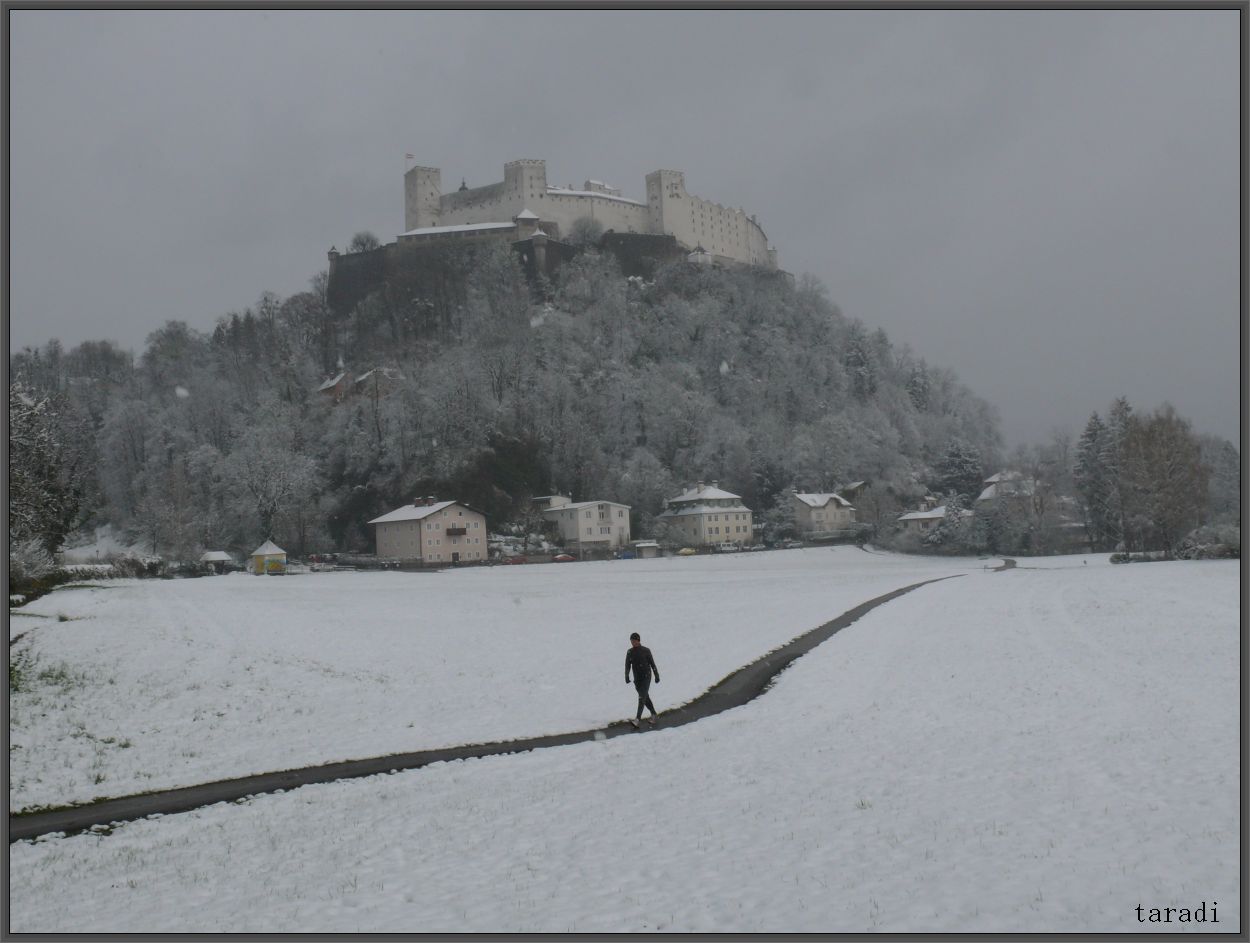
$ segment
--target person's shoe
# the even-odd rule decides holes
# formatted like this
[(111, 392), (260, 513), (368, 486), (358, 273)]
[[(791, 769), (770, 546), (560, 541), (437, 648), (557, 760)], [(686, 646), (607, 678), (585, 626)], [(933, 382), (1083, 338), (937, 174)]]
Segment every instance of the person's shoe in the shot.
[(629, 723), (637, 730), (640, 726), (639, 720), (635, 718), (630, 718)]
[(648, 718), (648, 723), (654, 726), (657, 721), (657, 714), (651, 714)]

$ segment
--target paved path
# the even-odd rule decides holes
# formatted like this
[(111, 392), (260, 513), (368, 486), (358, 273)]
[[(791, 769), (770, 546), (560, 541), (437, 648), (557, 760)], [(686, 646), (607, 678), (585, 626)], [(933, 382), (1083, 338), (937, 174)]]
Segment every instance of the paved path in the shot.
[[(307, 785), (418, 768), (437, 762), (529, 751), (534, 749), (639, 734), (624, 720), (602, 728), (569, 733), (412, 752), (255, 775), (156, 792), (104, 800), (81, 806), (9, 816), (9, 843), (53, 832), (75, 833), (96, 826), (186, 811), (220, 802), (234, 801), (253, 795), (292, 789)], [(761, 694), (790, 663), (876, 607), (927, 584), (953, 577), (943, 577), (916, 583), (866, 601), (830, 621), (811, 630), (736, 671), (687, 704), (661, 713), (655, 729), (678, 727), (744, 704)]]

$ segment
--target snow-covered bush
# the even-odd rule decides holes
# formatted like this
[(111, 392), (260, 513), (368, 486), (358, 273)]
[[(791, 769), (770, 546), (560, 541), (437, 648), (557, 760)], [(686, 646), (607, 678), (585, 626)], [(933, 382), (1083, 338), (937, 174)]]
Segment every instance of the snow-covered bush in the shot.
[(121, 555), (112, 560), (114, 576), (125, 578), (155, 578), (164, 575), (165, 563), (157, 558), (147, 557), (142, 558), (130, 555)]
[(1176, 552), (1176, 556), (1181, 559), (1240, 559), (1240, 529), (1238, 524), (1210, 524), (1197, 528), (1183, 539)]
[(27, 539), (16, 543), (11, 546), (9, 554), (9, 571), (10, 585), (14, 586), (23, 584), (46, 577), (57, 568), (52, 556), (44, 547), (38, 539)]

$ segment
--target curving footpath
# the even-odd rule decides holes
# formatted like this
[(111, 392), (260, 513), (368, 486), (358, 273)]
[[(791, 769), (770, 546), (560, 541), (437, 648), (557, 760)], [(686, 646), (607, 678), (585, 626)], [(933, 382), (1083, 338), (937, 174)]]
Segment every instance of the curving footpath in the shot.
[[(9, 816), (9, 843), (55, 832), (71, 833), (151, 816), (178, 813), (221, 802), (237, 801), (258, 794), (284, 791), (306, 785), (415, 769), (437, 762), (514, 753), (639, 733), (625, 720), (602, 728), (522, 739), (459, 746), (339, 762), (291, 770), (253, 775), (180, 788), (96, 801), (90, 804)], [(878, 606), (930, 583), (953, 578), (949, 576), (919, 582), (874, 598), (809, 631), (730, 674), (694, 700), (660, 714), (654, 729), (678, 727), (744, 704), (760, 695), (789, 664)]]

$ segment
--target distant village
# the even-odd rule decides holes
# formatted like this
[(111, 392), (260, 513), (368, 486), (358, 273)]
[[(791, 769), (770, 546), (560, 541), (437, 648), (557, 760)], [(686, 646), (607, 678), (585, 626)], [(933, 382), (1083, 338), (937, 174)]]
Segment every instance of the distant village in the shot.
[[(665, 510), (655, 518), (666, 540), (632, 538), (629, 505), (607, 500), (572, 501), (570, 496), (555, 494), (532, 499), (541, 532), (510, 538), (490, 533), (486, 515), (466, 502), (424, 496), (367, 522), (374, 528), (376, 554), (372, 557), (356, 554), (312, 555), (312, 569), (347, 566), (405, 569), (467, 565), (506, 564), (647, 558), (670, 554), (679, 556), (795, 548), (809, 545), (865, 542), (874, 527), (858, 520), (852, 499), (871, 491), (870, 481), (850, 482), (837, 492), (815, 493), (787, 490), (784, 494), (794, 537), (770, 545), (762, 542), (762, 526), (740, 496), (719, 487), (719, 481), (697, 481), (685, 492), (665, 500)], [(1033, 492), (1027, 479), (1018, 472), (1003, 472), (990, 477), (975, 502), (980, 510), (992, 504), (1028, 501)], [(897, 516), (897, 530), (922, 535), (945, 521), (948, 513), (935, 496), (926, 496), (918, 509)], [(268, 540), (254, 551), (246, 569), (255, 574), (281, 574), (289, 569), (286, 552)], [(229, 556), (219, 551), (204, 554), (203, 563), (221, 572)], [(1072, 534), (1073, 550), (1084, 549), (1084, 527)], [(974, 511), (961, 508), (959, 515), (972, 518)], [(541, 545), (530, 552), (529, 545), (535, 536)]]

